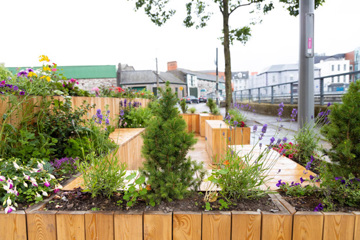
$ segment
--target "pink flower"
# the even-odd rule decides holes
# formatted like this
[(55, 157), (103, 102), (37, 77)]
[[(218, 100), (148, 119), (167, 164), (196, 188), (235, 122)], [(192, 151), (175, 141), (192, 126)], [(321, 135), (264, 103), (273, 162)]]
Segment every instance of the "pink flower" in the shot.
[(291, 159), (293, 158), (293, 154), (291, 154), (287, 157)]
[(11, 206), (7, 206), (5, 209), (5, 214), (11, 213), (12, 211), (17, 210), (15, 208)]
[(55, 191), (54, 192), (55, 194), (61, 190), (57, 188), (53, 190)]
[(58, 71), (56, 70), (58, 69), (55, 68), (51, 69), (53, 72)]
[(0, 176), (0, 182), (5, 181), (7, 179), (3, 176)]
[(11, 189), (13, 188), (13, 181), (10, 179), (7, 180), (8, 184), (8, 188)]
[(46, 187), (50, 187), (50, 183), (47, 181), (45, 181), (44, 186)]

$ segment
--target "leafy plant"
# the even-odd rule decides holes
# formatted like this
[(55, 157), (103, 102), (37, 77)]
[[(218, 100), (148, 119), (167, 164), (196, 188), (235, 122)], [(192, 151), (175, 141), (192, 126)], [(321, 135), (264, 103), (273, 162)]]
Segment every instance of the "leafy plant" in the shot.
[(189, 112), (193, 114), (196, 112), (196, 108), (194, 107), (193, 107), (189, 109)]
[(132, 128), (145, 128), (152, 117), (152, 111), (147, 107), (140, 107), (138, 108), (130, 108), (132, 109), (128, 112), (124, 121), (128, 122), (127, 123), (127, 127)]
[(95, 197), (100, 194), (109, 197), (120, 188), (124, 188), (124, 178), (126, 171), (126, 164), (120, 162), (116, 156), (116, 150), (114, 153), (110, 153), (106, 155), (98, 156), (93, 152), (92, 152), (85, 157), (85, 161), (76, 161), (76, 166), (79, 171), (82, 175), (84, 180), (84, 184), (86, 189), (83, 191), (90, 192), (92, 197)]
[(140, 171), (142, 175), (147, 179), (146, 184), (150, 185), (151, 189), (146, 196), (147, 200), (151, 202), (159, 203), (163, 200), (171, 201), (174, 199), (183, 199), (190, 189), (195, 189), (199, 187), (203, 174), (198, 177), (194, 178), (194, 174), (202, 169), (202, 166), (189, 158), (186, 157), (187, 152), (196, 142), (193, 133), (186, 133), (186, 122), (180, 117), (176, 107), (177, 99), (176, 95), (172, 91), (167, 81), (165, 90), (160, 89), (162, 98), (158, 100), (157, 104), (153, 106), (154, 117), (150, 121), (143, 136), (144, 142), (142, 153), (146, 160), (143, 167)]
[(229, 125), (239, 127), (246, 127), (245, 121), (246, 123), (246, 118), (244, 114), (238, 109), (237, 108), (233, 108), (228, 111), (228, 115), (226, 116), (225, 120), (228, 120)]
[(355, 177), (360, 177), (360, 123), (360, 81), (357, 81), (350, 84), (348, 92), (343, 95), (342, 100), (342, 104), (334, 104), (331, 108), (331, 113), (329, 116), (329, 124), (325, 125), (324, 126), (321, 131), (327, 139), (332, 145), (330, 151), (326, 151), (332, 162), (340, 164), (333, 170), (338, 171), (342, 171), (347, 175), (351, 172)]
[(320, 135), (315, 132), (313, 123), (307, 123), (302, 127), (304, 128), (299, 129), (295, 135), (294, 136), (295, 141), (297, 150), (297, 158), (304, 166), (308, 160), (312, 156), (316, 155), (316, 149), (317, 151), (319, 147)]
[[(127, 184), (127, 188), (125, 189), (123, 198), (127, 203), (127, 207), (129, 208), (135, 205), (139, 198), (144, 198), (147, 193), (151, 189), (150, 185), (147, 185), (144, 189), (142, 186), (145, 182), (145, 177), (143, 176), (138, 176), (136, 172), (133, 172), (133, 173), (129, 175), (124, 179), (132, 183)], [(154, 206), (156, 204), (153, 202), (149, 203)]]
[(210, 97), (207, 101), (206, 106), (210, 107), (209, 108), (210, 113), (214, 115), (220, 115), (220, 111), (216, 104), (216, 102), (211, 98)]
[(182, 113), (185, 114), (186, 113), (188, 109), (188, 104), (187, 106), (186, 101), (187, 100), (183, 99), (180, 101), (180, 105)]

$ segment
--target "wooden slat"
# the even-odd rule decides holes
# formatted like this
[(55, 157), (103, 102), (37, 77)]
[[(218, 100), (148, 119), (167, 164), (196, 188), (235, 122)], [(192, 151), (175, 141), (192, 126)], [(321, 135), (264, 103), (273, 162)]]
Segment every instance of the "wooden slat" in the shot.
[(0, 213), (0, 239), (3, 240), (26, 240), (27, 238), (26, 221), (26, 216), (24, 211), (18, 211), (8, 214), (6, 214), (3, 212)]
[(201, 240), (201, 230), (202, 218), (201, 213), (191, 212), (174, 212), (173, 217), (173, 240)]
[(325, 212), (324, 215), (324, 224), (323, 239), (330, 240), (349, 240), (354, 238), (355, 215), (351, 213), (334, 212), (330, 213), (331, 212)]
[(277, 214), (267, 212), (263, 212), (262, 215), (262, 240), (268, 240), (278, 239), (291, 240), (292, 234), (292, 215), (283, 213), (275, 213)]
[(202, 219), (203, 217), (202, 230), (202, 240), (230, 240), (231, 234), (231, 213), (229, 212), (203, 212)]
[(246, 240), (251, 239), (256, 240), (260, 240), (261, 234), (261, 214), (260, 212), (238, 211), (233, 211), (232, 214), (232, 240)]
[(117, 240), (142, 240), (143, 238), (143, 213), (141, 212), (126, 212), (128, 213), (120, 212), (115, 212), (114, 217), (114, 239)]
[(320, 212), (297, 212), (294, 214), (293, 233), (293, 240), (319, 240), (323, 239), (323, 214)]
[(70, 240), (68, 239), (84, 240), (85, 238), (85, 218), (84, 216), (85, 212), (58, 212), (56, 215), (57, 238), (57, 240)]
[(200, 114), (199, 115), (199, 128), (200, 136), (204, 137), (205, 135), (206, 137), (205, 132), (205, 121), (208, 120), (222, 120), (223, 118), (223, 116), (221, 115), (203, 114), (202, 113)]
[(38, 212), (34, 212), (28, 213), (26, 214), (27, 218), (27, 226), (28, 240), (56, 240), (56, 211), (36, 211)]
[(99, 239), (104, 240), (113, 240), (114, 238), (114, 219), (113, 212), (102, 212), (92, 213), (90, 212), (85, 214), (85, 219), (86, 239), (89, 240), (97, 240)]
[(172, 238), (172, 213), (171, 213), (149, 212), (144, 214), (144, 240), (151, 240), (156, 239), (167, 240), (171, 240)]
[(354, 234), (354, 240), (360, 240), (360, 212), (353, 212), (354, 216), (355, 214), (355, 219)]

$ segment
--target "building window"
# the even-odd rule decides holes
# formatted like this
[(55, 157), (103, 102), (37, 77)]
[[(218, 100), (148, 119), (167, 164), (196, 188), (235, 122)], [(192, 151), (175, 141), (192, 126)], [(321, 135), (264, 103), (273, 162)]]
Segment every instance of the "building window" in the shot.
[(334, 77), (332, 77), (332, 83), (334, 83)]
[(344, 71), (347, 71), (347, 66), (348, 65), (344, 64)]
[(338, 64), (338, 71), (340, 71), (340, 64)]
[(273, 78), (273, 83), (275, 83), (276, 79), (275, 80), (275, 76), (271, 77)]
[(348, 70), (353, 71), (353, 67), (354, 66), (350, 65), (350, 69)]
[(340, 80), (340, 76), (337, 77), (337, 81), (339, 84)]
[(334, 71), (334, 65), (332, 65), (332, 71)]

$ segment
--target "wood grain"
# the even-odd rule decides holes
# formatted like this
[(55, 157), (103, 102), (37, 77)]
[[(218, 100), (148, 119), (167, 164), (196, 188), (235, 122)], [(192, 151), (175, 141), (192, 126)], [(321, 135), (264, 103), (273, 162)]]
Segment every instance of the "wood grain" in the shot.
[(6, 214), (3, 212), (0, 213), (0, 239), (3, 240), (27, 240), (26, 220), (26, 216), (24, 211), (18, 211), (8, 214)]
[(260, 240), (261, 234), (261, 213), (257, 212), (241, 211), (233, 211), (232, 214), (232, 240)]
[(349, 240), (354, 238), (355, 215), (351, 213), (333, 212), (325, 212), (324, 215), (324, 226), (323, 239), (330, 240)]
[(202, 218), (201, 213), (191, 212), (174, 212), (173, 217), (173, 240), (201, 240), (201, 230)]
[(150, 212), (144, 214), (144, 240), (153, 240), (157, 239), (166, 240), (171, 240), (172, 238), (172, 213)]
[(56, 211), (40, 211), (36, 212), (28, 213), (26, 214), (27, 218), (27, 224), (28, 240), (56, 240)]
[(294, 214), (293, 235), (293, 240), (319, 240), (323, 239), (323, 226), (324, 218), (322, 213), (320, 212), (297, 212)]
[(360, 240), (360, 212), (353, 212), (354, 216), (355, 214), (355, 219), (354, 234), (354, 240)]
[(92, 213), (90, 212), (85, 214), (85, 221), (86, 239), (89, 240), (113, 240), (114, 238), (114, 219), (113, 212), (102, 212)]
[(142, 240), (143, 238), (143, 213), (141, 212), (115, 212), (114, 217), (114, 234), (115, 240)]
[(263, 212), (262, 215), (262, 240), (274, 240), (278, 239), (287, 240), (291, 240), (292, 234), (292, 215), (288, 214), (280, 213), (275, 214), (267, 212)]
[(85, 238), (85, 218), (84, 216), (85, 212), (58, 212), (56, 215), (57, 238), (57, 240), (68, 240), (72, 239), (77, 240), (84, 240)]
[(231, 234), (231, 213), (229, 212), (203, 212), (202, 219), (203, 217), (202, 232), (202, 240), (230, 240)]
[(199, 114), (199, 122), (200, 136), (204, 137), (206, 136), (205, 133), (205, 121), (208, 120), (223, 120), (223, 116), (221, 115), (204, 114)]

